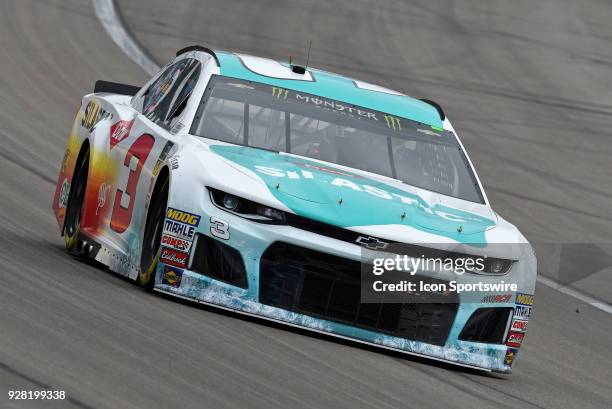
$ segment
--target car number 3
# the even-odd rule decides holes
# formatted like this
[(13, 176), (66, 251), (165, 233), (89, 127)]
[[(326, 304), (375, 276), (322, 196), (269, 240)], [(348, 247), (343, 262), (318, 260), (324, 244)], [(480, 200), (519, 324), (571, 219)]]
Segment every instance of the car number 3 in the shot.
[(224, 240), (228, 240), (230, 238), (229, 225), (228, 223), (224, 221), (213, 216), (214, 217), (210, 217), (210, 231), (212, 235), (216, 237)]
[(143, 134), (133, 143), (127, 152), (123, 163), (129, 173), (125, 187), (119, 187), (116, 192), (110, 226), (115, 232), (122, 233), (127, 229), (131, 222), (135, 199), (136, 192), (138, 185), (138, 181), (143, 167), (149, 154), (153, 147), (155, 140), (152, 135)]

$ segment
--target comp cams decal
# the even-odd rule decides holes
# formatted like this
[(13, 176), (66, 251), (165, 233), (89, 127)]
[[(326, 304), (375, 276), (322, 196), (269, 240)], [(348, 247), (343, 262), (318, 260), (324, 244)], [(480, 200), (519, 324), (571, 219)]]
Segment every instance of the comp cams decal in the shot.
[(164, 234), (161, 239), (161, 246), (168, 247), (180, 251), (189, 252), (191, 247), (192, 241), (173, 236), (172, 235)]
[(511, 331), (520, 332), (526, 332), (527, 328), (528, 321), (519, 319), (513, 319), (511, 326)]

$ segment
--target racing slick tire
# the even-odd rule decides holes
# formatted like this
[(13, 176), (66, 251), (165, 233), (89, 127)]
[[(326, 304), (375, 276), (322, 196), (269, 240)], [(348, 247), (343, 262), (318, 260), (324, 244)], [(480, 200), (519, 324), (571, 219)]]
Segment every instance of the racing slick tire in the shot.
[(152, 291), (155, 280), (155, 274), (161, 250), (161, 237), (166, 210), (168, 197), (168, 178), (162, 171), (162, 179), (158, 182), (154, 191), (147, 216), (147, 221), (143, 238), (141, 260), (138, 281), (143, 288), (148, 291)]
[(66, 213), (64, 227), (64, 240), (66, 249), (68, 253), (76, 257), (84, 257), (80, 240), (79, 241), (81, 218), (83, 211), (83, 206), (87, 184), (89, 165), (89, 147), (87, 144), (81, 151), (76, 165), (66, 208)]

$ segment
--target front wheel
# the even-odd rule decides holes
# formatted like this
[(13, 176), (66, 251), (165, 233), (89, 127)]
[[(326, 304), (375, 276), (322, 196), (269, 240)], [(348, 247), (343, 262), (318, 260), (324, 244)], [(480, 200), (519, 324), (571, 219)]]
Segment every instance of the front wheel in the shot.
[(168, 196), (168, 178), (161, 182), (161, 187), (157, 194), (153, 193), (153, 198), (149, 206), (149, 211), (143, 239), (142, 251), (140, 267), (138, 278), (139, 283), (145, 290), (150, 291), (153, 289), (155, 278), (155, 273), (159, 259), (161, 238)]

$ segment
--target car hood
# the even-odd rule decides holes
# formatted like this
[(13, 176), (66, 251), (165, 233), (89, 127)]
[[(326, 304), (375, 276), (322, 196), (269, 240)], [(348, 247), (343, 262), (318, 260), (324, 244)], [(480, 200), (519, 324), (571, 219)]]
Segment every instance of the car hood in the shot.
[[(292, 155), (241, 146), (212, 144), (210, 148), (211, 152), (223, 158), (226, 163), (239, 171), (244, 177), (243, 182), (232, 178), (230, 191), (240, 196), (242, 190), (248, 198), (253, 183), (263, 184), (276, 201), (300, 216), (361, 232), (369, 231), (368, 227), (396, 225), (401, 225), (461, 242), (485, 242), (484, 232), (496, 226), (496, 217), (488, 206), (455, 199), (409, 186), (395, 180), (344, 167)], [(229, 182), (220, 180), (221, 185)], [(221, 175), (218, 168), (216, 174)]]

